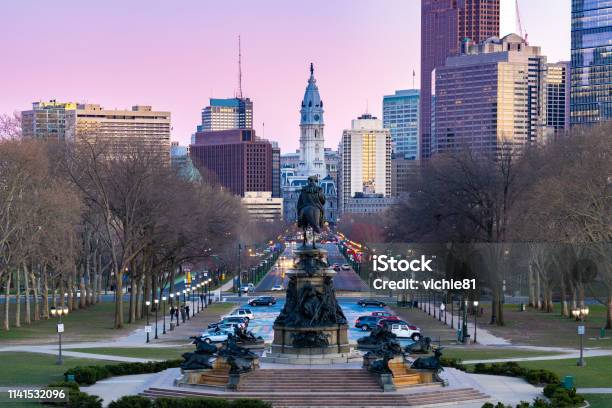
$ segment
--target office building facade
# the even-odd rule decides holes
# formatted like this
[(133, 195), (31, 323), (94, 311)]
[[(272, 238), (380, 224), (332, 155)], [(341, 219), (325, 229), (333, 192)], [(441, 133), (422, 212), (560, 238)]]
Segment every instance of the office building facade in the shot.
[(244, 207), (246, 207), (248, 213), (253, 219), (267, 221), (278, 221), (282, 220), (283, 214), (283, 202), (282, 198), (277, 198), (273, 197), (271, 192), (265, 192), (260, 191), (256, 192), (245, 192), (245, 194), (241, 201)]
[(571, 71), (569, 62), (547, 63), (546, 84), (546, 126), (556, 134), (561, 133), (569, 129), (570, 123), (570, 73)]
[(608, 0), (572, 0), (571, 7), (571, 99), (570, 103), (571, 117), (571, 125), (589, 124), (612, 119), (612, 2)]
[(466, 148), (481, 152), (496, 153), (502, 145), (517, 147), (543, 139), (546, 131), (546, 80), (547, 70), (546, 57), (541, 54), (539, 47), (527, 45), (523, 39), (514, 33), (500, 39), (493, 37), (481, 43), (467, 46), (463, 55), (448, 57), (444, 66), (435, 69), (435, 133), (432, 139), (432, 150), (433, 154), (451, 152)]
[(229, 98), (225, 99), (211, 98), (209, 106), (205, 107), (202, 111), (202, 119), (200, 131), (215, 131), (237, 129), (249, 129), (253, 127), (253, 102), (248, 98)]
[(352, 121), (351, 129), (344, 130), (340, 145), (340, 172), (339, 181), (340, 213), (346, 212), (353, 198), (369, 198), (391, 197), (391, 155), (392, 147), (390, 131), (383, 128), (382, 121), (369, 114), (365, 114)]
[(220, 185), (235, 194), (244, 197), (246, 192), (272, 192), (273, 184), (272, 178), (273, 148), (269, 141), (256, 138), (254, 129), (230, 129), (232, 130), (196, 132), (195, 143), (190, 146), (190, 156), (195, 166), (211, 173), (216, 179)]
[(390, 130), (392, 139), (393, 157), (401, 157), (410, 160), (417, 160), (419, 156), (419, 90), (412, 89), (408, 90), (398, 90), (392, 95), (385, 95), (383, 98), (383, 127)]
[(22, 125), (24, 137), (49, 140), (74, 142), (85, 141), (92, 143), (104, 144), (110, 154), (115, 156), (128, 153), (136, 149), (144, 148), (148, 151), (161, 155), (165, 159), (169, 160), (171, 144), (170, 140), (171, 118), (170, 112), (162, 111), (153, 111), (151, 106), (135, 105), (129, 110), (113, 110), (105, 109), (98, 104), (87, 104), (67, 102), (58, 102), (53, 100), (48, 102), (34, 102), (32, 110), (22, 112)]
[(458, 54), (461, 42), (466, 38), (477, 43), (493, 36), (499, 36), (499, 22), (500, 0), (421, 0), (421, 30), (420, 117), (419, 125), (421, 158), (428, 158), (431, 154), (432, 77), (432, 73), (436, 68), (444, 65), (447, 56)]

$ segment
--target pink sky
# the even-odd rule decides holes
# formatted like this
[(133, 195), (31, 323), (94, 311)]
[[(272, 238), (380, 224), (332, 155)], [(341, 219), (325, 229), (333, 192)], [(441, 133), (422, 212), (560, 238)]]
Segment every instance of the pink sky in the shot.
[[(382, 95), (412, 87), (412, 69), (416, 71), (416, 87), (419, 83), (420, 35), (420, 0), (320, 0), (156, 1), (107, 0), (102, 2), (21, 0), (3, 3), (0, 15), (0, 46), (4, 55), (0, 64), (0, 113), (29, 109), (32, 101), (52, 99), (98, 103), (107, 108), (122, 108), (137, 104), (152, 105), (154, 109), (172, 111), (173, 139), (186, 145), (200, 120), (200, 112), (210, 97), (232, 97), (237, 89), (237, 35), (242, 35), (243, 69), (243, 93), (254, 101), (254, 124), (260, 136), (265, 121), (265, 137), (279, 142), (284, 153), (299, 146), (299, 107), (308, 76), (308, 64), (312, 61), (322, 97), (325, 103), (326, 147), (336, 148), (343, 129), (368, 106), (371, 113), (381, 116)], [(540, 45), (550, 61), (567, 60), (570, 54), (570, 0), (521, 0), (521, 16), (531, 44)], [(502, 34), (514, 31), (514, 0), (502, 0)]]

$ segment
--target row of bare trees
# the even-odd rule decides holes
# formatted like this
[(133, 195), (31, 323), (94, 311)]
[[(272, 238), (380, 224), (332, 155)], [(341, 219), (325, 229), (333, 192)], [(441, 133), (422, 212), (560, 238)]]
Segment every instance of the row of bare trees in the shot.
[[(91, 138), (72, 144), (49, 143), (12, 137), (6, 129), (0, 139), (0, 281), (4, 296), (4, 329), (48, 317), (50, 305), (84, 308), (99, 301), (103, 289), (112, 289), (115, 294), (115, 328), (124, 326), (124, 294), (129, 293), (128, 323), (142, 318), (144, 300), (158, 298), (163, 287), (172, 290), (178, 268), (186, 261), (194, 263), (234, 256), (232, 249), (250, 221), (238, 198), (204, 182), (187, 181), (179, 177), (169, 164), (169, 157), (154, 152), (144, 146), (122, 147), (119, 155), (116, 146)], [(25, 303), (25, 312), (19, 307)]]
[[(492, 323), (504, 325), (503, 303), (506, 292), (519, 291), (521, 284), (528, 288), (529, 302), (532, 306), (548, 311), (552, 310), (553, 299), (561, 301), (563, 315), (570, 316), (570, 308), (583, 304), (586, 296), (598, 297), (608, 308), (607, 326), (612, 328), (612, 263), (611, 254), (612, 229), (610, 224), (612, 175), (612, 123), (585, 128), (576, 128), (544, 146), (532, 146), (520, 152), (502, 147), (496, 155), (483, 155), (467, 149), (451, 154), (438, 156), (421, 166), (421, 175), (414, 180), (411, 194), (405, 196), (387, 213), (385, 230), (388, 242), (451, 243), (438, 246), (446, 259), (452, 259), (444, 272), (447, 276), (477, 278), (481, 292), (488, 294), (492, 300)], [(468, 296), (480, 296), (480, 292)]]

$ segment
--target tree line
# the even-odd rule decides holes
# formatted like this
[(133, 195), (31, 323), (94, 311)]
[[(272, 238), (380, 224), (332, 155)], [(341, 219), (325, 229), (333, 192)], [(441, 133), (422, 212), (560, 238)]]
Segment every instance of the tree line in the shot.
[[(144, 145), (114, 147), (107, 139), (88, 137), (76, 143), (62, 143), (20, 139), (16, 121), (3, 116), (0, 138), (0, 283), (4, 297), (3, 326), (5, 330), (48, 317), (50, 306), (65, 306), (71, 309), (85, 308), (100, 301), (104, 289), (112, 289), (115, 294), (114, 328), (124, 326), (124, 310), (129, 310), (127, 319), (130, 323), (142, 318), (145, 300), (160, 299), (162, 289), (171, 290), (183, 263), (217, 263), (231, 274), (237, 262), (237, 242), (266, 242), (279, 232), (268, 228), (261, 233), (236, 196), (204, 181), (186, 181), (171, 167), (169, 155), (153, 152)], [(129, 303), (124, 305), (124, 295), (129, 291)], [(25, 303), (25, 313), (18, 306)]]
[(422, 244), (437, 244), (436, 250), (446, 266), (440, 273), (448, 278), (477, 278), (480, 289), (463, 295), (475, 300), (486, 294), (492, 301), (491, 323), (504, 325), (503, 305), (505, 294), (522, 290), (528, 294), (530, 306), (546, 311), (552, 311), (553, 301), (560, 302), (562, 315), (571, 316), (571, 309), (584, 305), (585, 297), (594, 297), (607, 307), (607, 328), (612, 328), (612, 230), (610, 221), (612, 177), (612, 122), (590, 127), (577, 127), (543, 145), (531, 145), (520, 151), (502, 145), (496, 154), (487, 156), (466, 148), (451, 154), (439, 155), (421, 165), (419, 176), (414, 179), (410, 194), (403, 195), (384, 215), (381, 230), (387, 242)]

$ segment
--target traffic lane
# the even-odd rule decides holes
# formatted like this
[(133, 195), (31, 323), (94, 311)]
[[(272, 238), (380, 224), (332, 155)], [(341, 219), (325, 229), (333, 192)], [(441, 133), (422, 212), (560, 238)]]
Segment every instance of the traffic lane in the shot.
[[(277, 304), (270, 306), (250, 306), (244, 303), (243, 307), (247, 307), (253, 312), (254, 318), (248, 323), (248, 330), (252, 331), (254, 335), (263, 337), (266, 342), (272, 342), (274, 333), (273, 328), (274, 321), (282, 309), (285, 303), (284, 297), (277, 297)], [(373, 312), (378, 311), (384, 311), (391, 312), (393, 311), (385, 307), (371, 306), (363, 307), (357, 304), (357, 300), (353, 298), (338, 298), (338, 302), (344, 313), (347, 320), (348, 327), (348, 336), (351, 343), (355, 344), (359, 338), (369, 335), (369, 331), (365, 331), (355, 327), (355, 322), (360, 316), (369, 315)], [(403, 347), (414, 342), (410, 339), (406, 339), (402, 338), (398, 340)]]
[(292, 262), (292, 251), (288, 248), (286, 248), (282, 255), (283, 259), (279, 258), (267, 274), (262, 279), (255, 289), (256, 292), (261, 292), (270, 291), (274, 285), (282, 285), (284, 289), (286, 286), (286, 275), (285, 273)]

